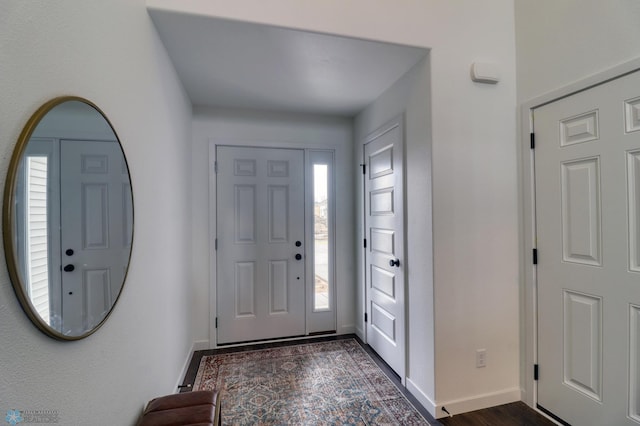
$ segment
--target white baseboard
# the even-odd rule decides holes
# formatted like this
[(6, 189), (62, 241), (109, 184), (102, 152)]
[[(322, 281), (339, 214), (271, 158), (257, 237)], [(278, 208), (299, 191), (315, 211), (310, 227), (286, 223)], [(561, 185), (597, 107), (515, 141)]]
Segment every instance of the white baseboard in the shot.
[(339, 329), (336, 334), (340, 335), (347, 334), (354, 334), (355, 332), (355, 328), (354, 324), (347, 324), (339, 327)]
[(431, 415), (435, 418), (436, 409), (436, 405), (428, 395), (418, 386), (410, 378), (406, 378), (406, 388)]
[(196, 351), (207, 350), (211, 349), (209, 340), (199, 340), (194, 342), (193, 347), (193, 351)]
[(520, 387), (520, 400), (522, 401), (530, 407), (535, 409), (535, 403), (533, 397), (533, 395), (528, 393), (524, 387)]
[(189, 367), (191, 359), (195, 349), (196, 343), (195, 341), (186, 355), (184, 364), (178, 377), (177, 380), (176, 384), (173, 389), (173, 393), (177, 393), (180, 391), (179, 390), (178, 386), (182, 385), (183, 380)]
[(209, 340), (200, 340), (198, 341), (194, 341), (189, 351), (186, 355), (186, 358), (176, 384), (174, 388), (174, 394), (179, 392), (178, 386), (182, 385), (183, 381), (185, 377), (191, 361), (193, 355), (195, 351), (205, 350), (209, 349)]
[(354, 333), (364, 342), (365, 340), (365, 335), (364, 330), (360, 327), (355, 327)]
[(444, 408), (452, 415), (454, 415), (486, 408), (509, 403), (520, 401), (521, 395), (521, 389), (518, 387), (497, 392), (479, 395), (467, 398), (442, 402), (435, 405), (435, 418), (441, 418), (449, 415), (442, 409)]

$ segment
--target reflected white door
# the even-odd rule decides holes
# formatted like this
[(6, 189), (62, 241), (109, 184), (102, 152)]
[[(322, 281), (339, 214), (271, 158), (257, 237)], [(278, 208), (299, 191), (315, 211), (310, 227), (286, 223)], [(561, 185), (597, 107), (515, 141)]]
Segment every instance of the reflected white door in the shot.
[(534, 110), (537, 238), (538, 258), (538, 349), (539, 365), (538, 404), (572, 425), (640, 425), (640, 71), (541, 107)]
[(294, 149), (256, 148), (217, 146), (216, 151), (217, 175), (217, 252), (217, 343), (222, 344), (301, 335), (305, 335), (304, 200), (304, 151)]
[(114, 304), (123, 282), (130, 251), (133, 217), (129, 176), (119, 143), (111, 141), (60, 140), (61, 212), (62, 308), (62, 334), (81, 334), (101, 322)]
[(400, 377), (404, 384), (405, 358), (404, 247), (403, 185), (403, 134), (401, 124), (397, 122), (373, 134), (364, 147), (365, 169), (365, 228), (367, 243), (365, 259), (366, 295), (368, 320), (366, 325), (367, 333), (367, 342), (391, 367)]

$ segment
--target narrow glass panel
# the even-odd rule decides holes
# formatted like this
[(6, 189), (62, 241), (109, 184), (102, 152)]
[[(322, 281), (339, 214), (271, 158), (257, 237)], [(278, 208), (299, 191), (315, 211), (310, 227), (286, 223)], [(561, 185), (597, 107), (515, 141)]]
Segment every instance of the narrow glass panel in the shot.
[(330, 301), (329, 292), (330, 285), (329, 278), (329, 233), (330, 225), (329, 220), (328, 197), (328, 164), (313, 164), (313, 177), (314, 187), (313, 191), (314, 209), (314, 257), (314, 310), (327, 310), (330, 308), (329, 299)]
[(26, 187), (27, 191), (26, 215), (25, 219), (27, 238), (27, 275), (26, 279), (30, 298), (36, 311), (47, 325), (50, 325), (49, 276), (47, 203), (47, 156), (32, 156), (27, 158), (27, 183)]

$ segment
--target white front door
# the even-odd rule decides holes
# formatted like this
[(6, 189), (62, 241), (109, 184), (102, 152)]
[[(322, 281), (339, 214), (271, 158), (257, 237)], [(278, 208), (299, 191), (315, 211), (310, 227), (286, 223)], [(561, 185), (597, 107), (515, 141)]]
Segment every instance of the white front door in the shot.
[(537, 276), (538, 284), (538, 360), (539, 366), (538, 405), (572, 425), (640, 425), (640, 71), (632, 74), (543, 106), (534, 110), (537, 244), (538, 254)]
[(305, 334), (304, 189), (304, 151), (295, 149), (257, 148), (217, 146), (216, 151), (217, 177), (217, 251), (217, 343), (222, 344), (301, 335)]
[(133, 220), (132, 202), (128, 171), (119, 143), (115, 141), (60, 140), (60, 210), (62, 278), (62, 333), (78, 335), (90, 330), (102, 321), (113, 305), (123, 284), (130, 252)]
[(404, 248), (403, 181), (403, 134), (401, 124), (396, 122), (369, 136), (364, 148), (365, 170), (365, 228), (367, 244), (365, 259), (367, 330), (366, 334), (367, 342), (391, 367), (400, 377), (404, 384), (405, 355)]

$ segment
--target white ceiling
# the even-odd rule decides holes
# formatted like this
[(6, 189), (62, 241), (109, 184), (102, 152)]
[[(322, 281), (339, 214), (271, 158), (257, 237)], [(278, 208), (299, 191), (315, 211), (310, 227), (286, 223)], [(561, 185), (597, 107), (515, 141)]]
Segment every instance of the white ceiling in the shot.
[(183, 84), (194, 105), (203, 106), (258, 109), (352, 116), (371, 103), (428, 53), (426, 49), (293, 30), (154, 9), (149, 9), (149, 13), (156, 27)]

